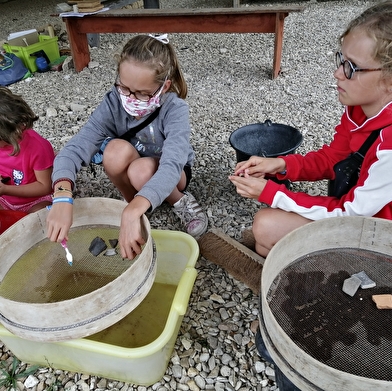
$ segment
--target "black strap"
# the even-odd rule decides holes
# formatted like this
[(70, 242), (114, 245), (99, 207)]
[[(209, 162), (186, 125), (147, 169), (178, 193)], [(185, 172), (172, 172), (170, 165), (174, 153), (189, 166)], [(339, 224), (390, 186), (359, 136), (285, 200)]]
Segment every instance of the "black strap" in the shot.
[(161, 108), (161, 106), (160, 106), (144, 121), (131, 129), (121, 136), (120, 138), (125, 140), (129, 140), (135, 136), (137, 132), (138, 132), (143, 129), (151, 123), (158, 115)]
[[(362, 145), (359, 150), (351, 154), (345, 159), (339, 162), (334, 165), (335, 179), (329, 180), (328, 185), (328, 196), (333, 196), (339, 198), (343, 195), (347, 193), (349, 189), (353, 186), (352, 181), (352, 174), (355, 172), (359, 173), (362, 163), (367, 152), (370, 147), (375, 141), (379, 135), (382, 129), (378, 129), (370, 133), (370, 134)], [(339, 180), (336, 179), (339, 173)], [(344, 173), (342, 180), (342, 173)], [(355, 182), (356, 184), (357, 180), (356, 178)]]
[(371, 132), (371, 133), (360, 148), (356, 153), (360, 155), (362, 158), (362, 160), (370, 147), (375, 141), (379, 135), (382, 128), (377, 130)]

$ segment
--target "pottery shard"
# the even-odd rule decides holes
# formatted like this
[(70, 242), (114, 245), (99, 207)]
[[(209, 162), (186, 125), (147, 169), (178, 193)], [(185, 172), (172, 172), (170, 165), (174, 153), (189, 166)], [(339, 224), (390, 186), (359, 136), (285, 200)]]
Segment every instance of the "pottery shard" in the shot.
[(392, 309), (392, 295), (390, 294), (382, 294), (378, 295), (372, 295), (372, 300), (375, 302), (378, 309)]
[(106, 256), (113, 256), (117, 254), (117, 253), (116, 249), (112, 248), (110, 248), (106, 250), (104, 254)]
[(115, 248), (116, 247), (118, 243), (118, 239), (109, 239), (109, 244), (110, 244), (112, 248)]
[(342, 290), (347, 294), (352, 297), (354, 296), (361, 284), (361, 280), (358, 277), (352, 276), (351, 277), (344, 280), (344, 282)]
[(90, 245), (89, 250), (94, 256), (98, 256), (101, 252), (107, 249), (107, 246), (105, 242), (102, 238), (98, 237), (94, 238)]
[(361, 281), (361, 285), (359, 286), (363, 289), (367, 289), (372, 288), (376, 286), (376, 283), (372, 280), (369, 277), (366, 273), (365, 271), (361, 271), (361, 272), (353, 274), (352, 276), (354, 276), (360, 279)]

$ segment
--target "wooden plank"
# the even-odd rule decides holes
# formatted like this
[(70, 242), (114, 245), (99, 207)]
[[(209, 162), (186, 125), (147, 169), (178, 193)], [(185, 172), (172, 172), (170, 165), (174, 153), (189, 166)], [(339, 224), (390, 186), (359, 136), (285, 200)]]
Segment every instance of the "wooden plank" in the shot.
[(228, 14), (239, 14), (243, 15), (250, 14), (259, 14), (263, 13), (266, 14), (271, 13), (275, 14), (281, 12), (286, 13), (297, 12), (301, 12), (306, 8), (303, 6), (276, 6), (272, 7), (268, 6), (259, 6), (255, 7), (241, 7), (240, 9), (228, 8), (177, 8), (155, 9), (137, 9), (133, 10), (127, 9), (111, 9), (105, 12), (93, 16), (103, 18), (112, 16), (123, 17), (128, 17), (134, 15), (138, 16), (143, 15), (158, 15), (162, 16), (171, 15), (177, 15), (181, 16), (186, 15), (205, 15)]
[(90, 1), (84, 0), (80, 0), (75, 3), (79, 6), (85, 7), (90, 6), (92, 6), (101, 5), (101, 1), (99, 0)]
[(201, 15), (197, 14), (177, 15), (137, 15), (131, 14), (126, 18), (108, 15), (104, 18), (96, 18), (95, 15), (88, 15), (82, 18), (65, 18), (68, 25), (72, 24), (72, 28), (77, 28), (78, 32), (83, 33), (149, 33), (153, 32), (170, 33), (275, 33), (275, 22), (276, 16), (272, 13), (266, 14), (250, 14), (245, 16), (234, 14), (223, 14)]
[(103, 5), (97, 5), (99, 6), (89, 7), (82, 7), (78, 6), (78, 10), (80, 14), (81, 13), (95, 12), (100, 10), (103, 9)]

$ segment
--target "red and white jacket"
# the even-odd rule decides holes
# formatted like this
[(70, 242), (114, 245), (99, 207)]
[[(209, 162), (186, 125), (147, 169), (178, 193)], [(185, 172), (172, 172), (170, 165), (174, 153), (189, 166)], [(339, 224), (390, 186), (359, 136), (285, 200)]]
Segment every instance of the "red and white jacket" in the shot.
[(286, 161), (286, 175), (277, 174), (277, 179), (288, 179), (292, 181), (313, 181), (325, 179), (334, 179), (333, 165), (346, 158), (349, 154), (358, 150), (372, 131), (382, 128), (380, 135), (367, 152), (361, 168), (359, 179), (356, 186), (340, 199), (328, 196), (314, 196), (301, 192), (293, 192), (271, 180), (268, 181), (258, 200), (272, 207), (296, 213), (306, 218), (313, 220), (339, 216), (373, 216), (392, 220), (392, 101), (375, 116), (367, 119), (360, 106), (346, 107), (340, 123), (336, 126), (334, 138), (330, 145), (324, 145), (320, 150), (310, 152), (305, 155), (293, 154), (281, 157)]

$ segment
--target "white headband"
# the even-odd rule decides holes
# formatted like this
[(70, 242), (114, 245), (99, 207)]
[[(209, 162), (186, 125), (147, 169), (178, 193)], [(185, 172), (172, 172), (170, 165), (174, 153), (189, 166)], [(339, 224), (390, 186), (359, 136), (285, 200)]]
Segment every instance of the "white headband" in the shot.
[(169, 40), (167, 34), (157, 35), (149, 34), (149, 36), (159, 41), (164, 44), (170, 43), (169, 42)]

